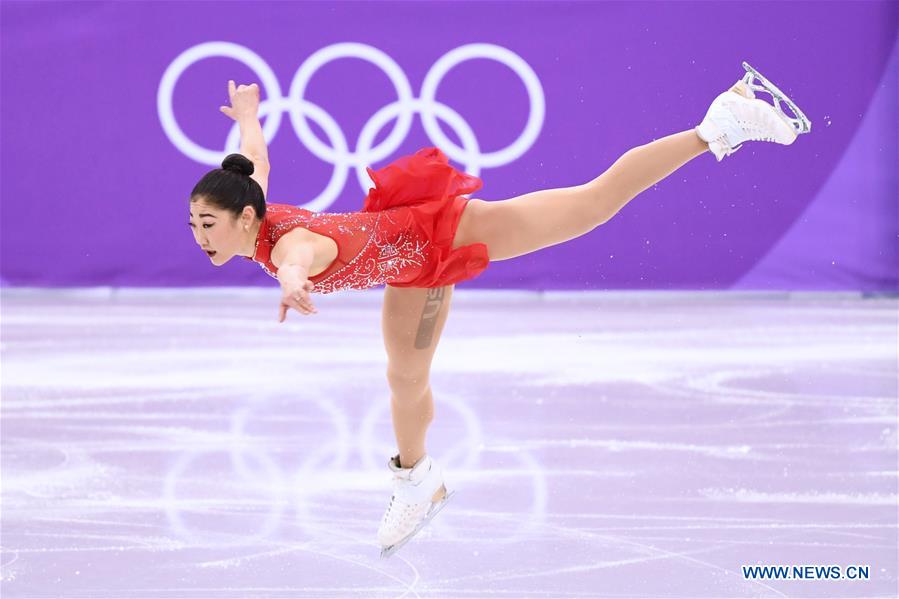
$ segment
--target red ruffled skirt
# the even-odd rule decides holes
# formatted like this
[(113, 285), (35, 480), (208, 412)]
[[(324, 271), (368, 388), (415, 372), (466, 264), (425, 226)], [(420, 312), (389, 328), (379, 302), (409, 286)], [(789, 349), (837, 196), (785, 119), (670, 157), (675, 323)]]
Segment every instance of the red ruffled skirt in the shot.
[(401, 157), (381, 169), (375, 170), (368, 167), (367, 172), (375, 184), (364, 200), (363, 212), (381, 211), (398, 207), (408, 207), (414, 222), (430, 242), (430, 260), (413, 280), (388, 283), (395, 287), (439, 287), (474, 278), (486, 269), (489, 263), (488, 248), (482, 242), (452, 249), (453, 240), (463, 211), (470, 199), (460, 196), (481, 189), (483, 183), (480, 178), (461, 172), (450, 165), (444, 153), (436, 147), (426, 147), (413, 154)]

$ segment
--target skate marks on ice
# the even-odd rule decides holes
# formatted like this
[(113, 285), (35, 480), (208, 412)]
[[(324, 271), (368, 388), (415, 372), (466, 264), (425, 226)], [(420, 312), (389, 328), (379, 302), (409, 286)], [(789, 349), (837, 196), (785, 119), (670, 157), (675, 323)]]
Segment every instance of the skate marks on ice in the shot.
[[(4, 379), (4, 535), (3, 562), (4, 593), (81, 592), (96, 596), (142, 596), (189, 592), (241, 597), (248, 593), (378, 596), (396, 596), (401, 588), (415, 596), (416, 566), (399, 555), (389, 570), (377, 564), (376, 526), (390, 487), (384, 459), (392, 445), (376, 312), (351, 307), (340, 312), (347, 329), (326, 332), (339, 340), (347, 330), (364, 331), (362, 343), (346, 335), (343, 349), (290, 352), (299, 335), (309, 334), (308, 327), (279, 328), (226, 312), (210, 319), (200, 303), (185, 311), (173, 305), (148, 319), (136, 305), (81, 305), (67, 297), (44, 309), (60, 308), (53, 317), (36, 319), (26, 303), (4, 313), (4, 363), (12, 374)], [(441, 409), (457, 411), (456, 427), (467, 431), (443, 446), (447, 464), (476, 464), (483, 441), (475, 412), (448, 394)], [(298, 569), (305, 575), (270, 587), (258, 583), (286, 579), (274, 573)], [(186, 338), (206, 329), (217, 333), (195, 342)], [(356, 384), (345, 372), (355, 367), (364, 382)], [(260, 572), (259, 577), (246, 578), (244, 568)], [(263, 314), (270, 301), (253, 304)], [(406, 564), (401, 577), (395, 573), (398, 564)], [(255, 344), (233, 343), (255, 337)], [(133, 347), (121, 342), (130, 335)]]
[[(33, 298), (3, 297), (3, 546), (0, 557), (4, 596), (70, 593), (100, 597), (253, 596), (658, 596), (675, 587), (688, 596), (851, 596), (865, 583), (865, 596), (889, 596), (896, 584), (895, 300), (802, 299), (784, 300), (574, 297), (496, 300), (458, 294), (431, 374), (437, 408), (428, 446), (445, 465), (448, 488), (460, 491), (450, 504), (390, 560), (380, 560), (374, 531), (390, 493), (386, 460), (393, 448), (377, 301), (331, 298), (318, 317), (279, 326), (268, 321), (270, 297), (123, 297), (108, 299), (49, 295), (35, 308)], [(741, 563), (869, 563), (870, 581), (744, 581)]]

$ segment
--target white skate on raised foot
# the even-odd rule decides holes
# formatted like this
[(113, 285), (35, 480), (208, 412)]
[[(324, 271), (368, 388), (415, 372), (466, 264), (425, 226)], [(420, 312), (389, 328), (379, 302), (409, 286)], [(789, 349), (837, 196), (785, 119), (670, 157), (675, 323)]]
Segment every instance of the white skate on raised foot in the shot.
[(379, 526), (378, 539), (382, 547), (381, 558), (389, 557), (413, 537), (438, 513), (455, 492), (448, 492), (443, 482), (443, 472), (439, 464), (426, 453), (412, 468), (401, 468), (399, 454), (390, 458), (388, 466), (393, 474), (394, 491), (387, 509)]
[[(695, 130), (699, 137), (709, 144), (709, 148), (719, 162), (725, 157), (737, 151), (745, 141), (768, 141), (788, 145), (792, 144), (799, 134), (810, 132), (811, 123), (795, 103), (773, 84), (747, 63), (742, 62), (746, 75), (727, 91), (715, 98), (702, 122)], [(772, 96), (774, 105), (755, 97), (755, 91), (764, 91)], [(785, 103), (796, 116), (788, 116), (781, 107), (780, 102)], [(759, 84), (754, 83), (754, 79), (759, 79)]]

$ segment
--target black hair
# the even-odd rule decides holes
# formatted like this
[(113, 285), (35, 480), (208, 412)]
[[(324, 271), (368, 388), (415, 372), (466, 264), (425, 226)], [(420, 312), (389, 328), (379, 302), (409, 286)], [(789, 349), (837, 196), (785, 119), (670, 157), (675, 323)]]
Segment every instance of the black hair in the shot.
[(208, 172), (196, 185), (191, 192), (190, 197), (192, 201), (200, 197), (217, 207), (239, 216), (246, 206), (252, 206), (258, 218), (263, 218), (266, 208), (264, 193), (260, 185), (250, 177), (254, 171), (254, 166), (251, 160), (240, 154), (235, 153), (229, 155), (223, 160), (222, 167)]

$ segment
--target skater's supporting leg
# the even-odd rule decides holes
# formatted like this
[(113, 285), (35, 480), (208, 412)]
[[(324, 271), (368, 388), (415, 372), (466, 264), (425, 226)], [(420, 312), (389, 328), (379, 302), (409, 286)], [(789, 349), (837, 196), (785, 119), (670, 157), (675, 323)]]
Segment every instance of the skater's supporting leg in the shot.
[(385, 290), (382, 324), (385, 347), (388, 355), (387, 377), (391, 391), (391, 413), (402, 467), (411, 467), (426, 453), (425, 440), (427, 429), (434, 417), (434, 403), (429, 381), (431, 363), (448, 314), (453, 286), (428, 289), (420, 288), (398, 288), (388, 285)]
[(689, 129), (634, 148), (626, 152), (606, 171), (590, 182), (577, 186), (537, 191), (507, 200), (493, 201), (471, 200), (462, 215), (453, 247), (475, 243), (486, 243), (491, 261), (504, 260), (525, 254), (581, 236), (606, 222), (639, 193), (666, 177), (689, 161), (707, 151), (709, 145), (700, 139), (694, 130)]
[(400, 456), (401, 467), (405, 468), (414, 466), (426, 453), (425, 445), (427, 429), (433, 420), (434, 414), (433, 395), (429, 385), (424, 393), (418, 396), (414, 394), (405, 395), (391, 382), (391, 410), (395, 435)]

